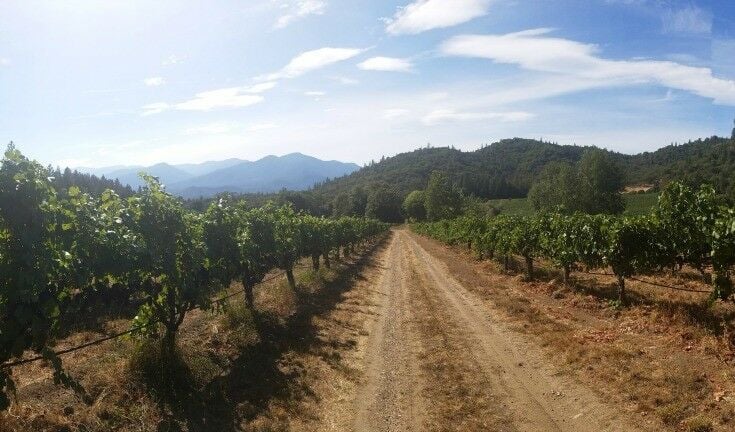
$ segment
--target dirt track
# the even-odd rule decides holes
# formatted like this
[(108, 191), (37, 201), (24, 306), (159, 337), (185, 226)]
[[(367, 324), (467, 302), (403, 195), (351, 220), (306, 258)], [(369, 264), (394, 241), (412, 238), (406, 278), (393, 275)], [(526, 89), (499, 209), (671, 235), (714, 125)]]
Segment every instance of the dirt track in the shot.
[(359, 343), (355, 360), (363, 374), (351, 398), (353, 405), (346, 410), (353, 418), (353, 431), (365, 431), (482, 430), (505, 431), (620, 431), (637, 430), (627, 423), (623, 415), (600, 401), (591, 391), (558, 374), (539, 349), (493, 316), (492, 306), (481, 300), (451, 277), (445, 265), (420, 246), (407, 231), (397, 230), (379, 259), (381, 265), (378, 274), (370, 279), (367, 296), (371, 318), (364, 322), (365, 335)]

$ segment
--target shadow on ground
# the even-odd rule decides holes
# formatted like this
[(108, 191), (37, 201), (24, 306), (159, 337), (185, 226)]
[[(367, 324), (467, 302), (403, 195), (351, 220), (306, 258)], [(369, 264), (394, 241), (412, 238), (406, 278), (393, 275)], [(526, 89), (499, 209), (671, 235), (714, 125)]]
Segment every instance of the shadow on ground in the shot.
[[(155, 395), (170, 416), (159, 424), (158, 431), (179, 431), (184, 425), (190, 431), (239, 431), (248, 428), (243, 426), (267, 412), (272, 401), (279, 400), (285, 402), (287, 406), (296, 407), (298, 400), (317, 397), (303, 380), (304, 368), (296, 362), (284, 362), (284, 356), (291, 352), (331, 352), (321, 349), (324, 342), (318, 338), (317, 329), (313, 324), (313, 317), (328, 315), (343, 299), (343, 295), (359, 281), (364, 279), (363, 273), (368, 268), (377, 266), (377, 251), (385, 247), (390, 236), (386, 236), (379, 241), (371, 245), (359, 256), (342, 260), (335, 279), (323, 282), (321, 288), (315, 292), (309, 292), (301, 286), (296, 290), (297, 311), (286, 319), (267, 313), (255, 312), (254, 322), (258, 335), (258, 342), (243, 348), (233, 360), (227, 372), (214, 378), (201, 388), (194, 388), (196, 380), (189, 369), (179, 370), (175, 391), (161, 392)], [(338, 359), (324, 358), (331, 364)]]

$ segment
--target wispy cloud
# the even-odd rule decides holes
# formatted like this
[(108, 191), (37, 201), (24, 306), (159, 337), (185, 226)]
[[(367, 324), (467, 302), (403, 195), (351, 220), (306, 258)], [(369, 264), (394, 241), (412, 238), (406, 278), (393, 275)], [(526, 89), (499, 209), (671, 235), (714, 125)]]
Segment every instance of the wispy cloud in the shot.
[(574, 82), (581, 81), (586, 88), (595, 87), (634, 85), (649, 83), (686, 91), (711, 99), (720, 104), (735, 105), (735, 81), (715, 78), (710, 68), (692, 67), (669, 61), (641, 60), (609, 60), (597, 56), (599, 49), (594, 45), (547, 36), (551, 29), (536, 29), (505, 35), (464, 35), (455, 37), (442, 44), (441, 51), (447, 55), (486, 58), (499, 63), (514, 64), (528, 70), (550, 73), (565, 77)]
[(304, 95), (312, 97), (319, 97), (324, 96), (327, 94), (323, 91), (308, 91), (304, 93)]
[(322, 15), (327, 7), (327, 2), (320, 0), (298, 0), (291, 3), (282, 4), (282, 6), (287, 12), (279, 17), (274, 25), (275, 28), (279, 29), (284, 28), (296, 21), (311, 15)]
[(243, 88), (244, 91), (248, 93), (262, 93), (266, 91), (270, 90), (276, 87), (277, 82), (273, 81), (264, 82), (253, 85), (252, 86)]
[(335, 63), (349, 59), (358, 55), (364, 51), (363, 49), (351, 48), (338, 48), (327, 47), (304, 52), (295, 57), (283, 68), (279, 71), (255, 78), (258, 80), (265, 81), (272, 81), (289, 78), (294, 78), (304, 74), (327, 66)]
[(373, 57), (362, 62), (358, 66), (359, 68), (364, 70), (396, 72), (411, 72), (413, 69), (413, 65), (410, 60), (401, 58), (383, 57)]
[(390, 34), (416, 34), (433, 29), (451, 27), (487, 14), (492, 0), (417, 0), (412, 3), (399, 9), (393, 18), (384, 19), (386, 26), (386, 31)]
[(251, 87), (233, 87), (214, 90), (197, 93), (194, 98), (181, 102), (173, 104), (162, 102), (150, 104), (144, 106), (142, 115), (146, 116), (160, 113), (170, 110), (195, 111), (210, 111), (215, 109), (230, 108), (238, 108), (245, 107), (257, 104), (263, 101), (265, 97), (253, 93), (258, 93), (264, 91), (262, 84)]
[(11, 64), (11, 63), (10, 59), (6, 58), (0, 58), (0, 66), (7, 66)]
[(152, 77), (144, 79), (144, 83), (146, 86), (153, 87), (160, 86), (166, 83), (166, 80), (162, 77)]
[(242, 88), (238, 87), (234, 87), (203, 92), (196, 94), (193, 99), (176, 104), (175, 108), (179, 110), (208, 111), (217, 108), (229, 108), (244, 107), (256, 104), (265, 100), (262, 96), (250, 94)]
[(703, 34), (709, 34), (712, 32), (713, 18), (713, 13), (693, 5), (690, 5), (684, 8), (665, 11), (662, 17), (663, 33), (680, 33)]
[(148, 104), (142, 107), (142, 111), (141, 115), (146, 116), (158, 114), (168, 110), (172, 108), (170, 104), (162, 102)]
[(459, 112), (452, 110), (436, 110), (431, 112), (422, 118), (423, 122), (428, 125), (432, 125), (445, 122), (469, 121), (494, 120), (502, 122), (515, 122), (524, 121), (533, 118), (535, 115), (531, 113), (521, 111), (501, 112)]

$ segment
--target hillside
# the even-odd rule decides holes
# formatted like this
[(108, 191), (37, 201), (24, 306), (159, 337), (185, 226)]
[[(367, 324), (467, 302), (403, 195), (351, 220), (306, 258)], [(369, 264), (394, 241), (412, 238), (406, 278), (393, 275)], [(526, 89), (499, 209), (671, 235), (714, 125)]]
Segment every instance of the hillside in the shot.
[[(588, 147), (556, 144), (528, 139), (513, 138), (501, 141), (474, 151), (465, 152), (451, 148), (424, 148), (381, 160), (349, 175), (318, 185), (313, 192), (326, 197), (349, 191), (358, 186), (368, 189), (371, 185), (384, 183), (392, 186), (399, 194), (404, 195), (412, 190), (424, 188), (431, 172), (435, 170), (445, 170), (466, 193), (489, 199), (499, 199), (525, 197), (537, 174), (548, 163), (554, 161), (577, 162)], [(671, 145), (655, 151), (632, 155), (610, 152), (624, 170), (628, 184), (665, 182), (676, 179), (686, 179), (698, 183), (705, 182), (714, 184), (718, 190), (731, 197), (735, 196), (735, 143), (729, 139), (714, 137), (679, 145)]]
[(148, 167), (138, 166), (118, 166), (106, 168), (80, 168), (81, 171), (111, 179), (116, 179), (122, 184), (137, 188), (143, 184), (138, 173), (144, 172), (159, 178), (169, 191), (185, 198), (210, 197), (222, 192), (245, 193), (272, 193), (283, 189), (296, 190), (304, 190), (320, 182), (354, 172), (359, 168), (356, 164), (322, 160), (298, 153), (293, 153), (283, 156), (268, 156), (256, 161), (248, 161), (237, 159), (229, 159), (221, 161), (210, 161), (199, 164), (189, 164), (173, 165), (162, 163)]

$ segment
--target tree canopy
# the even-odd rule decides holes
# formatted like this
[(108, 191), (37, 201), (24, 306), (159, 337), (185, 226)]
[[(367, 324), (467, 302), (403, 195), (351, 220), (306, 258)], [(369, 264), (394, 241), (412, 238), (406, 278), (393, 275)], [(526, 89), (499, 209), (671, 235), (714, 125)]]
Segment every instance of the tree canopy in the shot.
[(623, 175), (621, 169), (608, 153), (601, 150), (588, 150), (576, 166), (562, 162), (552, 162), (543, 169), (536, 182), (531, 189), (529, 196), (531, 203), (536, 210), (550, 210), (555, 209), (567, 212), (579, 211), (591, 214), (620, 214), (624, 209), (624, 203), (621, 194), (623, 186)]
[(428, 182), (425, 194), (425, 200), (426, 214), (428, 219), (434, 221), (444, 219), (450, 219), (459, 215), (462, 210), (462, 196), (459, 190), (451, 181), (447, 174), (439, 171), (435, 171), (431, 175)]

